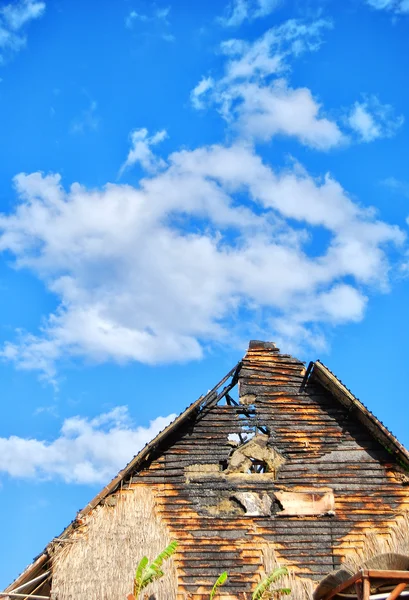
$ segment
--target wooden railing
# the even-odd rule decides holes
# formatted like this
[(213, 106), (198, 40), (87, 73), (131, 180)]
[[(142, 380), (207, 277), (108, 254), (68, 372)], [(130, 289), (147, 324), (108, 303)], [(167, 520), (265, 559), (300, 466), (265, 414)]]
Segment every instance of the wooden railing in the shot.
[(378, 594), (386, 586), (394, 588), (386, 596), (386, 600), (396, 600), (409, 584), (409, 571), (387, 570), (361, 570), (352, 577), (335, 588), (322, 599), (329, 600), (339, 594), (342, 595), (343, 592), (354, 585), (356, 594), (358, 600), (369, 600), (371, 592), (371, 588), (376, 589)]

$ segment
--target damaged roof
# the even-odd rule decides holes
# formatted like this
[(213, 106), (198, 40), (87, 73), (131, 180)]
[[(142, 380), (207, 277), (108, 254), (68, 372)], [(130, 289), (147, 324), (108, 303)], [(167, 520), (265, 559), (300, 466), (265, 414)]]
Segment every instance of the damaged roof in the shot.
[[(157, 456), (173, 434), (175, 434), (182, 423), (206, 413), (222, 399), (237, 384), (243, 362), (239, 362), (216, 386), (205, 395), (200, 397), (188, 407), (169, 425), (141, 450), (116, 477), (79, 512), (76, 518), (62, 533), (58, 538), (53, 540), (29, 567), (7, 588), (6, 592), (16, 588), (33, 578), (46, 572), (50, 549), (57, 540), (66, 539), (74, 529), (76, 521), (84, 517), (97, 506), (110, 494), (116, 491), (128, 477), (155, 454)], [(350, 391), (321, 361), (310, 362), (306, 370), (302, 387), (308, 386), (309, 382), (321, 385), (361, 423), (380, 444), (393, 454), (401, 465), (409, 470), (409, 453), (396, 438)], [(271, 342), (251, 341), (249, 348), (279, 353), (278, 348)]]

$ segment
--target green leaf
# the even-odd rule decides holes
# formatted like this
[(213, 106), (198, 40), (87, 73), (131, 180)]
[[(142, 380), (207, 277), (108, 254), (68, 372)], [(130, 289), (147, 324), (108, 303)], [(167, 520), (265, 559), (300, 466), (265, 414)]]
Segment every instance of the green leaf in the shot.
[(177, 541), (172, 541), (156, 558), (149, 566), (149, 560), (145, 555), (140, 561), (136, 570), (134, 585), (134, 594), (137, 599), (142, 589), (157, 579), (162, 577), (164, 574), (160, 567), (162, 566), (164, 560), (170, 558), (177, 548)]
[(153, 569), (151, 565), (147, 567), (143, 574), (142, 580), (141, 581), (142, 587), (146, 587), (150, 581), (154, 578), (157, 573), (157, 570)]
[(135, 575), (134, 584), (134, 594), (137, 598), (139, 593), (142, 588), (142, 584), (144, 573), (145, 570), (149, 562), (149, 561), (148, 557), (144, 556), (140, 561), (138, 564)]
[[(288, 574), (288, 570), (286, 567), (282, 567), (276, 569), (260, 582), (257, 586), (252, 596), (252, 600), (261, 600), (264, 594), (275, 581), (283, 576)], [(287, 589), (286, 587), (282, 589)]]
[(212, 589), (209, 600), (213, 600), (218, 588), (223, 585), (226, 581), (228, 577), (228, 573), (226, 572), (222, 572), (216, 581)]
[(148, 564), (149, 560), (147, 556), (144, 556), (140, 561), (137, 567), (135, 577), (136, 580), (141, 580), (143, 572)]
[(176, 550), (178, 543), (178, 542), (174, 540), (159, 554), (153, 562), (151, 566), (154, 567), (160, 568), (162, 565), (164, 560), (168, 559), (169, 558), (173, 555)]

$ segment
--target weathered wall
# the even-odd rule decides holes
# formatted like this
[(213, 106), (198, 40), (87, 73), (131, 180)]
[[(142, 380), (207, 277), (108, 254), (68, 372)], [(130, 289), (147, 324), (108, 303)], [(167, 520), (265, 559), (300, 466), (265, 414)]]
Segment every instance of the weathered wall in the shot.
[[(338, 566), (348, 549), (361, 544), (366, 529), (376, 527), (381, 534), (386, 532), (396, 512), (409, 507), (409, 489), (402, 485), (391, 457), (322, 387), (310, 385), (300, 392), (305, 365), (264, 345), (248, 350), (240, 375), (240, 394), (246, 406), (216, 406), (197, 421), (183, 426), (168, 443), (164, 453), (129, 481), (132, 486), (149, 484), (154, 488), (159, 510), (171, 533), (181, 543), (176, 560), (179, 579), (179, 598), (207, 598), (212, 583), (223, 570), (229, 571), (229, 582), (225, 589), (233, 597), (241, 598), (259, 578), (263, 544), (272, 542), (280, 559), (307, 576), (318, 580), (330, 570)], [(284, 460), (276, 475), (272, 473), (252, 474), (230, 472), (229, 459), (233, 449), (227, 437), (255, 427), (262, 436), (268, 428), (269, 444)], [(276, 492), (304, 492), (304, 510), (323, 512), (320, 516), (283, 516), (283, 507), (274, 496)], [(255, 500), (263, 516), (248, 516), (245, 498)], [(318, 504), (326, 493), (327, 498), (323, 505)], [(243, 416), (243, 408), (251, 413)], [(329, 499), (333, 492), (333, 508)], [(295, 507), (290, 501), (290, 513)]]

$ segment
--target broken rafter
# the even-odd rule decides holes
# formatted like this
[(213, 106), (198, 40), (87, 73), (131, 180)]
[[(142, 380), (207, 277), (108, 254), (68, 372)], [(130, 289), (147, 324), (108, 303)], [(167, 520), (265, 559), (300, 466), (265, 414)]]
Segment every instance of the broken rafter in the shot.
[(7, 590), (16, 589), (21, 585), (27, 580), (46, 566), (47, 562), (49, 558), (47, 551), (43, 551), (43, 553), (36, 557), (33, 563), (26, 568), (17, 578), (5, 591), (4, 594), (8, 595), (5, 593), (9, 591)]
[(50, 600), (50, 596), (37, 595), (33, 594), (23, 594), (8, 592), (0, 592), (0, 597), (13, 598), (25, 598), (23, 599), (31, 598), (39, 600)]
[[(206, 395), (201, 397), (193, 403), (169, 425), (161, 432), (149, 443), (134, 458), (85, 508), (77, 514), (77, 518), (81, 519), (100, 503), (105, 497), (116, 489), (131, 471), (136, 470), (140, 464), (148, 458), (151, 453), (163, 442), (170, 433), (174, 431), (191, 416), (195, 414), (202, 414), (205, 409), (214, 405), (237, 384), (238, 378), (242, 363), (240, 361), (234, 368), (230, 370), (224, 378), (211, 390)], [(71, 525), (58, 537), (65, 538), (71, 529)], [(217, 395), (218, 389), (227, 382), (231, 377), (231, 382)]]
[(8, 594), (9, 595), (12, 593), (20, 592), (23, 589), (46, 578), (51, 572), (51, 570), (48, 570), (40, 575), (24, 583), (17, 587), (12, 589)]
[(232, 398), (228, 392), (226, 392), (225, 396), (227, 404), (230, 406), (239, 406), (238, 402), (234, 399)]
[(253, 422), (254, 420), (254, 425), (253, 425), (258, 431), (264, 435), (269, 435), (269, 431), (268, 427), (260, 425), (255, 418), (254, 412), (256, 412), (252, 409), (245, 408), (245, 405), (241, 405), (240, 415), (242, 415), (249, 419), (249, 423)]

